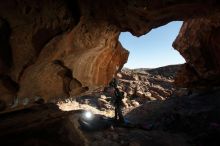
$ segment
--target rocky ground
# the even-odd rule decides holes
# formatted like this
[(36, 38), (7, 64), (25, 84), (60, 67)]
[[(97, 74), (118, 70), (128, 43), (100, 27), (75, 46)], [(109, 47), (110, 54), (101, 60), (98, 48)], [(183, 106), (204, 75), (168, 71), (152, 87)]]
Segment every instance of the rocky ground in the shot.
[[(16, 111), (11, 114), (1, 114), (0, 119), (0, 130), (5, 132), (0, 134), (1, 144), (10, 145), (66, 145), (110, 146), (220, 146), (219, 138), (220, 134), (220, 106), (220, 88), (215, 88), (198, 92), (194, 91), (190, 93), (187, 89), (179, 89), (174, 87), (172, 83), (176, 72), (180, 66), (168, 66), (155, 69), (142, 69), (134, 70), (124, 69), (118, 74), (119, 80), (119, 84), (118, 88), (127, 93), (123, 100), (123, 111), (127, 124), (123, 125), (108, 125), (107, 128), (102, 120), (95, 121), (95, 117), (114, 117), (113, 96), (108, 87), (91, 92), (86, 95), (75, 98), (71, 98), (67, 100), (62, 100), (57, 103), (58, 106), (50, 104), (37, 103), (41, 106), (37, 105)], [(90, 131), (83, 129), (80, 125), (79, 121), (84, 115), (85, 111), (90, 111), (95, 114), (91, 121), (94, 126), (100, 126), (105, 128), (98, 129)]]
[[(118, 78), (118, 88), (125, 93), (123, 101), (123, 112), (127, 120), (131, 122), (135, 125), (140, 125), (144, 126), (148, 129), (153, 125), (152, 122), (146, 123), (146, 120), (143, 120), (143, 115), (147, 114), (142, 108), (147, 107), (153, 103), (160, 103), (175, 96), (176, 97), (182, 96), (187, 94), (189, 92), (185, 89), (179, 89), (175, 88), (173, 84), (175, 75), (181, 65), (173, 65), (154, 69), (137, 69), (133, 70), (124, 68), (117, 76)], [(150, 132), (142, 129), (136, 128), (111, 127), (113, 128), (99, 132), (89, 133), (84, 133), (86, 138), (89, 139), (89, 145), (127, 145), (131, 146), (150, 145), (169, 145), (182, 146), (186, 145), (186, 141), (181, 135), (177, 134), (167, 133), (163, 131), (154, 130)], [(82, 109), (96, 114), (100, 114), (109, 117), (114, 117), (114, 96), (108, 86), (103, 89), (98, 90), (90, 93), (86, 95), (78, 97), (75, 99), (70, 99), (63, 101), (58, 102), (59, 108), (65, 111), (77, 110)], [(152, 106), (152, 110), (157, 107)]]
[[(175, 88), (173, 84), (175, 75), (181, 65), (172, 65), (168, 66), (154, 69), (135, 69), (133, 70), (125, 68), (119, 73), (117, 74), (118, 84), (119, 89), (124, 92), (123, 105), (123, 110), (125, 114), (133, 109), (138, 107), (146, 103), (154, 101), (162, 101), (167, 99), (173, 96), (181, 96), (187, 94), (187, 89), (179, 89)], [(63, 110), (85, 109), (89, 109), (96, 113), (103, 113), (108, 116), (114, 116), (114, 94), (109, 86), (108, 86), (103, 89), (99, 89), (96, 91), (91, 92), (83, 96), (75, 97), (67, 100), (63, 100), (58, 103), (59, 107)]]
[[(134, 109), (124, 116), (134, 125), (138, 122), (140, 126), (114, 126), (100, 130), (90, 131), (81, 130), (78, 120), (83, 116), (84, 111), (80, 110), (74, 110), (66, 112), (60, 110), (53, 104), (45, 104), (37, 105), (8, 114), (0, 114), (0, 130), (5, 132), (0, 133), (1, 145), (19, 145), (28, 146), (32, 145), (41, 146), (41, 145), (54, 146), (66, 145), (71, 146), (122, 146), (219, 146), (220, 144), (219, 138), (220, 134), (220, 105), (220, 89), (216, 88), (209, 92), (195, 93), (189, 96), (176, 97), (170, 98), (164, 101), (155, 101), (146, 103)], [(102, 125), (98, 121), (96, 125)]]
[[(220, 94), (220, 88), (205, 90), (190, 91), (186, 89), (179, 89), (174, 87), (172, 83), (176, 72), (178, 70), (178, 66), (169, 66), (156, 69), (141, 69), (135, 70), (123, 69), (119, 75), (119, 88), (126, 92), (123, 102), (124, 106), (123, 110), (125, 118), (131, 125), (127, 127), (120, 126), (91, 132), (83, 131), (81, 136), (83, 140), (87, 145), (100, 146), (104, 145), (115, 146), (219, 146), (220, 142), (218, 138), (220, 135), (220, 106), (219, 108), (220, 102), (219, 98)], [(104, 90), (80, 97), (73, 101), (62, 102), (58, 104), (61, 110), (83, 109), (91, 111), (94, 113), (110, 117), (114, 116), (113, 100), (107, 86)]]

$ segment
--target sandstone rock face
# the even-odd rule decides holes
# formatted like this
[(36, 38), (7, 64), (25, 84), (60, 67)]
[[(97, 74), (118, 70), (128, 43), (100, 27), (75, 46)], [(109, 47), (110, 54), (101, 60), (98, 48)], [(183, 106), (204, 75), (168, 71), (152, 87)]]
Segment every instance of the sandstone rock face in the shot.
[[(27, 98), (29, 103), (41, 96), (46, 101), (56, 98), (63, 98), (78, 95), (84, 92), (107, 84), (116, 73), (122, 68), (123, 64), (127, 61), (128, 53), (121, 45), (118, 41), (118, 36), (121, 31), (128, 31), (137, 36), (144, 34), (155, 28), (174, 20), (182, 20), (186, 21), (181, 31), (185, 38), (184, 31), (191, 30), (199, 25), (199, 29), (195, 29), (190, 36), (198, 38), (190, 46), (196, 45), (198, 49), (194, 49), (188, 45), (180, 45), (188, 43), (184, 42), (174, 46), (186, 57), (187, 63), (187, 68), (194, 68), (198, 74), (195, 78), (199, 75), (200, 79), (204, 72), (208, 73), (203, 77), (205, 82), (219, 78), (218, 69), (219, 65), (218, 48), (218, 25), (219, 3), (215, 0), (200, 0), (193, 2), (189, 1), (167, 0), (146, 1), (144, 0), (132, 1), (128, 0), (122, 1), (111, 0), (103, 1), (75, 0), (77, 1), (65, 0), (47, 0), (43, 1), (33, 0), (32, 1), (26, 0), (23, 1), (11, 0), (9, 1), (0, 1), (0, 77), (1, 101), (7, 105), (11, 105), (15, 100), (19, 101)], [(194, 74), (192, 70), (186, 69), (181, 76), (185, 81), (189, 80), (189, 74)], [(177, 79), (180, 85), (187, 85), (181, 79)], [(202, 30), (203, 35), (197, 35), (198, 30)], [(207, 45), (211, 43), (211, 46), (201, 48), (203, 44)], [(204, 56), (205, 52), (209, 52), (209, 57)], [(199, 36), (206, 38), (206, 34), (209, 39), (200, 39)], [(195, 50), (198, 51), (199, 56), (195, 56)], [(176, 42), (180, 42), (181, 35)], [(212, 84), (219, 85), (218, 81)], [(136, 77), (131, 77), (137, 80), (140, 80)], [(201, 43), (199, 48), (197, 42)], [(183, 51), (185, 46), (187, 51)], [(206, 27), (201, 28), (202, 24)], [(209, 60), (210, 56), (214, 58)]]
[(183, 56), (186, 60), (186, 63), (177, 77), (175, 84), (188, 87), (195, 86), (209, 86), (219, 85), (220, 81), (220, 55), (219, 57), (220, 51), (220, 46), (218, 42), (220, 41), (220, 19), (219, 15), (213, 17), (193, 19), (191, 20), (187, 20), (183, 25), (180, 32), (173, 45)]
[(130, 31), (133, 35), (138, 36), (145, 34), (153, 28), (155, 28), (159, 26), (164, 25), (169, 22), (176, 20), (185, 20), (188, 18), (194, 18), (213, 14), (219, 11), (219, 3), (215, 0), (199, 0), (195, 1), (181, 0), (182, 1), (176, 0), (156, 0), (152, 1), (142, 0), (133, 0), (135, 1), (128, 0), (120, 1), (116, 0), (98, 1), (81, 0), (79, 3), (80, 7), (84, 10), (80, 13), (83, 15), (89, 15), (93, 18), (99, 21), (101, 20), (110, 22), (118, 26), (121, 31)]
[[(63, 98), (77, 95), (86, 91), (107, 84), (118, 70), (119, 70), (127, 60), (128, 55), (128, 51), (124, 50), (118, 41), (119, 29), (115, 26), (105, 22), (100, 23), (91, 18), (85, 17), (79, 15), (79, 8), (77, 3), (66, 1), (46, 1), (42, 2), (34, 1), (25, 1), (22, 3), (14, 1), (7, 2), (1, 2), (0, 18), (0, 31), (1, 53), (0, 58), (1, 80), (0, 85), (1, 89), (1, 100), (12, 105), (15, 99), (22, 103), (23, 99), (29, 98), (29, 102), (33, 102), (36, 98), (41, 97), (47, 101), (54, 98)], [(3, 79), (6, 78), (10, 81), (17, 85), (15, 91), (4, 86)]]
[[(120, 44), (117, 40), (118, 32), (116, 28), (112, 27), (107, 24), (102, 24), (100, 25), (94, 22), (92, 23), (87, 20), (81, 20), (80, 23), (69, 32), (60, 36), (59, 36), (50, 42), (48, 44), (42, 51), (34, 65), (26, 69), (23, 77), (20, 82), (21, 86), (18, 96), (22, 97), (26, 96), (31, 97), (35, 95), (45, 97), (48, 99), (55, 97), (67, 97), (76, 95), (88, 90), (108, 83), (111, 78), (112, 78), (114, 73), (119, 70), (126, 61), (128, 56), (128, 52), (122, 48)], [(30, 81), (34, 83), (36, 84), (30, 84)], [(96, 27), (99, 29), (92, 29)], [(89, 30), (91, 32), (85, 32)]]

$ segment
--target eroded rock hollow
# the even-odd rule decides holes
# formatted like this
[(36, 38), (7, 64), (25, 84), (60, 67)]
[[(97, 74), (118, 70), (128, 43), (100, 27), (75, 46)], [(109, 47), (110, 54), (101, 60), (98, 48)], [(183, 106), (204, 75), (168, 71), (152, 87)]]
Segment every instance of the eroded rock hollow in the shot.
[(213, 86), (219, 85), (220, 72), (219, 43), (219, 4), (217, 0), (199, 0), (195, 1), (181, 0), (158, 0), (150, 1), (142, 0), (106, 1), (98, 0), (94, 1), (84, 0), (46, 0), (42, 1), (34, 0), (9, 0), (11, 1), (0, 1), (0, 92), (1, 110), (6, 109), (14, 104), (23, 105), (29, 104), (41, 97), (46, 101), (50, 100), (78, 95), (85, 92), (107, 84), (116, 73), (122, 68), (128, 57), (128, 52), (123, 48), (118, 40), (118, 37), (121, 31), (128, 31), (137, 36), (145, 34), (153, 28), (155, 28), (175, 20), (181, 20), (185, 21), (179, 35), (174, 43), (174, 47), (183, 55), (187, 62), (183, 67), (176, 79), (176, 83), (180, 86), (188, 87)]

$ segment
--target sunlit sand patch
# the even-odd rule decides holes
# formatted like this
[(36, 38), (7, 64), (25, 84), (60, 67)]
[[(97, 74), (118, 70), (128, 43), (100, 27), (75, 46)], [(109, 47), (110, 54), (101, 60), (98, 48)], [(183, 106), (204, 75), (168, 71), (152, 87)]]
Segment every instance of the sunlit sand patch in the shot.
[(90, 111), (95, 114), (99, 114), (104, 115), (108, 117), (112, 117), (114, 116), (114, 112), (113, 110), (109, 110), (101, 111), (96, 108), (86, 104), (79, 104), (78, 102), (74, 101), (67, 100), (66, 102), (58, 102), (57, 104), (59, 108), (63, 111), (79, 110), (82, 109), (88, 111)]

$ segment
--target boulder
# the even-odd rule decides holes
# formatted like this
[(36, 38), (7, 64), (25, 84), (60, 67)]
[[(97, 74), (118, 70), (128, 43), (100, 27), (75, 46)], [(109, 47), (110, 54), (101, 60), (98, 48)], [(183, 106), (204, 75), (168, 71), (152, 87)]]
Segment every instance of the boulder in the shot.
[(151, 91), (152, 97), (156, 98), (158, 100), (164, 100), (164, 97), (160, 96), (157, 92), (153, 91)]
[(139, 105), (139, 103), (137, 101), (133, 100), (131, 100), (131, 105), (135, 107), (138, 107)]

